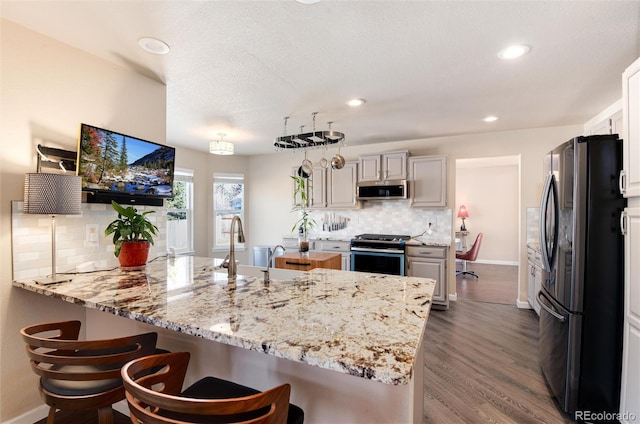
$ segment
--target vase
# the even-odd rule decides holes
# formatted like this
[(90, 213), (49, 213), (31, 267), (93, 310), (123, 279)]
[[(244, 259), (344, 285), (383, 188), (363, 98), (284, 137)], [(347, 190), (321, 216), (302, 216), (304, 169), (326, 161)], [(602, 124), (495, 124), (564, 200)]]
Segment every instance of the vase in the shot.
[(306, 233), (300, 233), (298, 241), (300, 254), (304, 255), (308, 255), (309, 253), (309, 244), (310, 244), (307, 236)]
[(146, 265), (150, 248), (150, 242), (145, 240), (143, 241), (133, 241), (123, 242), (121, 248), (118, 258), (120, 264), (120, 268), (124, 270), (136, 270), (143, 269)]

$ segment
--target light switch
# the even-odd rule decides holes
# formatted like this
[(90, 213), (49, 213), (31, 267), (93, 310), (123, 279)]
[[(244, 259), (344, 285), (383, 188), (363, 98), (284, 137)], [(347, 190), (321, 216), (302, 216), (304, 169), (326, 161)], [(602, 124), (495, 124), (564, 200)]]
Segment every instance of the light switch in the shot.
[(86, 224), (85, 247), (94, 247), (99, 245), (99, 228), (97, 224)]

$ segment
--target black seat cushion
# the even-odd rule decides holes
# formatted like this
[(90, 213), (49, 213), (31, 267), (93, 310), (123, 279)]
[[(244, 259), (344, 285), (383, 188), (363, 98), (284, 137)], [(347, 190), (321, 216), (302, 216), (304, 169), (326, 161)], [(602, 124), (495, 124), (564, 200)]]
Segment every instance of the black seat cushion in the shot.
[[(258, 390), (229, 381), (212, 377), (205, 377), (190, 386), (181, 393), (182, 396), (200, 399), (222, 399), (247, 396), (260, 393)], [(304, 411), (299, 407), (290, 403), (288, 413), (287, 424), (303, 424), (304, 420)], [(237, 419), (246, 420), (253, 418), (262, 412), (252, 413), (238, 414)]]

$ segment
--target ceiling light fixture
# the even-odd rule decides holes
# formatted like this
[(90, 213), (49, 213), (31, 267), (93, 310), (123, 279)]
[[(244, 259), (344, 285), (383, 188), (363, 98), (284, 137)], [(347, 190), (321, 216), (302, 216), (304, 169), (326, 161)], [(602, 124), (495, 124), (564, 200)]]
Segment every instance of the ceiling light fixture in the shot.
[(218, 133), (220, 140), (216, 141), (211, 141), (209, 144), (209, 149), (210, 153), (218, 155), (234, 155), (234, 144), (230, 142), (223, 141), (223, 137), (226, 136), (226, 133)]
[(482, 121), (487, 122), (494, 122), (498, 120), (498, 117), (496, 116), (488, 116), (482, 119), (484, 120)]
[(149, 53), (159, 55), (163, 55), (169, 53), (170, 47), (164, 42), (158, 39), (150, 37), (143, 37), (138, 40), (138, 45), (144, 50)]
[(319, 2), (321, 0), (296, 0), (297, 2), (302, 4), (309, 5), (314, 4)]
[(498, 54), (498, 58), (505, 60), (510, 60), (515, 59), (522, 56), (526, 54), (530, 51), (530, 47), (525, 45), (513, 45), (515, 46), (510, 46), (502, 50)]
[(357, 107), (362, 105), (366, 103), (366, 102), (364, 99), (356, 98), (353, 99), (349, 100), (345, 103), (349, 106), (352, 107)]

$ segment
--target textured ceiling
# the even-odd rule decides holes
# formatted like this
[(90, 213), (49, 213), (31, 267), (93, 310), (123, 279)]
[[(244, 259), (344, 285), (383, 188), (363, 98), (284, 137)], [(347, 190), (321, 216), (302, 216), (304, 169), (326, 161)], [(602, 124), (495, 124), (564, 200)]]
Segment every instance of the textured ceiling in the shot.
[[(235, 143), (238, 155), (273, 152), (273, 139), (283, 133), (283, 116), (289, 116), (288, 133), (311, 129), (311, 112), (317, 112), (317, 129), (326, 129), (326, 121), (333, 121), (333, 129), (345, 133), (347, 145), (356, 145), (459, 134), (583, 123), (621, 97), (621, 73), (640, 53), (640, 1), (327, 1), (305, 6), (294, 1), (1, 1), (2, 17), (163, 82), (167, 85), (167, 142), (204, 151), (219, 132), (229, 133), (224, 139)], [(170, 45), (171, 51), (167, 56), (153, 56), (138, 48), (137, 39), (146, 36), (158, 37)], [(532, 46), (529, 55), (511, 62), (500, 61), (496, 55), (499, 50), (515, 42)], [(367, 104), (355, 110), (344, 104), (352, 96), (366, 98)], [(500, 117), (496, 123), (486, 124), (480, 120), (491, 113)]]

